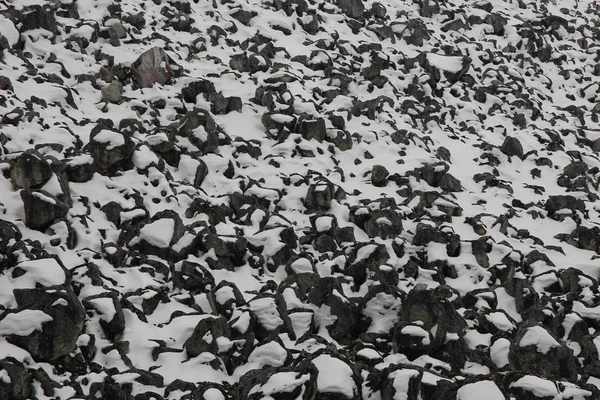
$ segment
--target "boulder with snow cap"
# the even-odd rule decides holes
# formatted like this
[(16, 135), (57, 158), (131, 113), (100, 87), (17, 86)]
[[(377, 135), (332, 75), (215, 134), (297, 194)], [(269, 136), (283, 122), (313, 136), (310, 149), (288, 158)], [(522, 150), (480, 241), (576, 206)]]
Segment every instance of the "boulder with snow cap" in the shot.
[(138, 86), (142, 88), (152, 87), (156, 83), (164, 85), (174, 74), (169, 64), (170, 60), (162, 48), (158, 47), (153, 47), (140, 55), (131, 65), (131, 69), (133, 77)]
[[(169, 260), (174, 261), (181, 259), (182, 255), (176, 245), (184, 237), (185, 229), (179, 215), (171, 210), (164, 210), (157, 213), (146, 223), (139, 227), (139, 236), (131, 240), (128, 245), (138, 249), (142, 253), (156, 255)], [(134, 228), (136, 232), (138, 228)]]
[(100, 171), (105, 174), (112, 174), (118, 169), (129, 169), (132, 167), (131, 162), (131, 157), (135, 148), (135, 144), (129, 136), (115, 130), (109, 129), (101, 125), (97, 125), (90, 133), (90, 141), (85, 148), (91, 155), (98, 166)]
[(535, 374), (550, 378), (555, 378), (575, 379), (577, 374), (577, 362), (571, 349), (561, 342), (542, 325), (534, 321), (529, 320), (521, 323), (515, 336), (510, 345), (509, 358), (510, 366), (512, 370)]
[[(198, 322), (192, 334), (186, 341), (183, 346), (190, 357), (195, 357), (204, 352), (208, 352), (215, 355), (219, 354), (222, 350), (221, 346), (227, 345), (223, 340), (228, 342), (231, 335), (230, 329), (226, 321), (223, 317), (207, 316)], [(221, 338), (221, 344), (219, 340)]]
[(16, 188), (27, 189), (39, 188), (45, 184), (52, 176), (52, 169), (50, 165), (45, 159), (43, 155), (36, 150), (27, 150), (16, 159), (14, 166), (11, 171), (11, 180)]
[[(3, 335), (7, 335), (9, 341), (29, 351), (34, 359), (51, 361), (67, 354), (75, 349), (77, 340), (85, 320), (85, 310), (70, 285), (61, 284), (68, 280), (64, 269), (53, 258), (22, 262), (16, 267), (26, 272), (20, 278), (24, 284), (20, 288), (13, 291), (15, 301), (18, 307), (14, 313), (5, 314), (1, 322)], [(39, 274), (54, 274), (53, 278), (45, 277)], [(43, 287), (34, 287), (35, 282)]]
[(21, 192), (21, 198), (23, 202), (25, 215), (25, 223), (28, 228), (42, 230), (48, 227), (55, 221), (66, 216), (69, 210), (69, 206), (51, 194), (44, 190), (36, 190), (26, 189)]

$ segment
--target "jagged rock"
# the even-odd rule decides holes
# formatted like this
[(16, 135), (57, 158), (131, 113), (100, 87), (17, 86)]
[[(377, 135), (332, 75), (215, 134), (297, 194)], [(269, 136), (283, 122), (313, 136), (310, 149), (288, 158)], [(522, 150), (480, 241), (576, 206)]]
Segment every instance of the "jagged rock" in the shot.
[(231, 332), (226, 320), (222, 317), (206, 316), (197, 324), (191, 336), (186, 341), (183, 346), (190, 357), (196, 357), (202, 353), (207, 352), (217, 355), (221, 350), (219, 343), (219, 338), (224, 338), (229, 339), (231, 336)]
[(163, 85), (174, 75), (174, 73), (170, 66), (169, 59), (163, 49), (159, 47), (153, 47), (140, 55), (131, 65), (131, 69), (133, 77), (138, 85), (143, 88), (151, 87), (156, 83)]
[(16, 159), (15, 164), (11, 171), (10, 177), (15, 187), (21, 189), (39, 188), (45, 184), (52, 176), (52, 170), (50, 165), (45, 159), (42, 154), (35, 150), (27, 150)]
[(552, 196), (549, 196), (545, 204), (545, 208), (548, 213), (548, 215), (552, 217), (557, 211), (567, 209), (572, 211), (578, 211), (584, 213), (586, 209), (584, 201), (576, 198), (570, 195), (556, 195)]
[(86, 148), (90, 153), (97, 164), (101, 172), (105, 173), (109, 173), (116, 169), (121, 168), (128, 169), (135, 146), (131, 138), (127, 135), (117, 131), (108, 129), (99, 125), (93, 129), (90, 135), (90, 141)]
[(196, 108), (185, 114), (178, 129), (179, 135), (186, 137), (203, 153), (211, 153), (215, 152), (219, 145), (219, 127), (211, 116), (206, 110)]
[(560, 378), (575, 379), (577, 374), (576, 361), (571, 350), (567, 346), (560, 342), (544, 327), (537, 322), (528, 320), (520, 324), (516, 335), (510, 346), (509, 359), (511, 369), (539, 375), (550, 378)]
[(144, 254), (150, 254), (157, 255), (162, 258), (174, 261), (183, 257), (183, 249), (179, 249), (176, 245), (184, 235), (185, 229), (181, 220), (178, 214), (170, 210), (165, 210), (154, 215), (148, 223), (142, 225), (139, 229), (138, 237), (129, 242), (129, 246), (136, 246)]
[(23, 202), (25, 214), (25, 223), (28, 228), (42, 230), (48, 227), (55, 221), (66, 216), (69, 210), (69, 206), (54, 196), (43, 190), (36, 190), (26, 189), (21, 191), (21, 198)]
[[(344, 294), (341, 285), (333, 278), (321, 278), (308, 292), (308, 301), (318, 307), (322, 307), (324, 305), (329, 307), (329, 312), (333, 318), (331, 323), (320, 328), (326, 328), (330, 336), (336, 340), (341, 341), (349, 340), (354, 337), (358, 319), (358, 309), (351, 303), (350, 303)], [(321, 320), (325, 323), (327, 316), (323, 316)]]
[(15, 299), (19, 307), (19, 313), (28, 313), (33, 312), (42, 313), (47, 316), (46, 322), (41, 325), (41, 329), (30, 332), (24, 332), (8, 336), (9, 341), (25, 349), (37, 360), (52, 361), (69, 353), (74, 350), (85, 319), (85, 310), (70, 286), (50, 286), (45, 288), (25, 289), (14, 289)]
[(32, 377), (23, 364), (13, 359), (5, 358), (0, 361), (0, 373), (3, 377), (0, 381), (0, 397), (7, 399), (24, 400), (31, 398), (33, 390), (32, 381)]

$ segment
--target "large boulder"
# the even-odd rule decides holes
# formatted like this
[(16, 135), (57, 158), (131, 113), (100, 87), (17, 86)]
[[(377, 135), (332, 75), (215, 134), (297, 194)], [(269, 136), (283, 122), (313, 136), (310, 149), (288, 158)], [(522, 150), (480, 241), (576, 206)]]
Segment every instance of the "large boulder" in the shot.
[(52, 170), (50, 165), (38, 151), (34, 150), (27, 150), (16, 159), (15, 164), (11, 172), (11, 179), (15, 187), (21, 189), (39, 188), (47, 182), (52, 177)]
[(140, 87), (144, 88), (153, 86), (156, 83), (163, 85), (175, 74), (169, 65), (169, 58), (161, 47), (153, 47), (140, 55), (133, 63), (131, 67), (132, 74), (135, 81)]
[(20, 192), (24, 206), (25, 216), (25, 225), (29, 228), (34, 229), (43, 230), (50, 226), (56, 220), (65, 217), (69, 210), (69, 206), (51, 194), (43, 190), (35, 190), (27, 189)]

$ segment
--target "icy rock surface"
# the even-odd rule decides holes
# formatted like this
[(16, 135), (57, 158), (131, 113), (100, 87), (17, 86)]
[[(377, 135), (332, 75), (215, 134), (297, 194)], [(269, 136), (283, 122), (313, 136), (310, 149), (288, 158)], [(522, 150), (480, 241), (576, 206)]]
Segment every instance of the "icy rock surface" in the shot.
[(600, 6), (596, 0), (377, 0), (153, 0), (17, 0), (0, 3), (0, 399), (238, 400), (323, 398), (341, 400), (600, 399), (600, 122)]

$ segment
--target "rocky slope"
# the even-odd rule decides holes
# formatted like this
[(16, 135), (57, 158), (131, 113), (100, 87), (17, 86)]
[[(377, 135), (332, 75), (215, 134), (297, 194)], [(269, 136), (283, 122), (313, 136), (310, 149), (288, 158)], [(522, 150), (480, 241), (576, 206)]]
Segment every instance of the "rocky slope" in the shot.
[(319, 399), (410, 400), (600, 399), (600, 205), (598, 191), (600, 172), (600, 13), (597, 1), (345, 0), (194, 0), (112, 1), (103, 0), (0, 0), (0, 214), (0, 399), (115, 399), (122, 400)]

